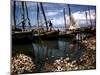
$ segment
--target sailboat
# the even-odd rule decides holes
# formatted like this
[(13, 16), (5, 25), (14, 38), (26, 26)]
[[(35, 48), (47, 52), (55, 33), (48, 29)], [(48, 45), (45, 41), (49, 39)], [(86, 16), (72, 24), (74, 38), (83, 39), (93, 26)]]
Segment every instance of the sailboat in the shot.
[[(74, 32), (72, 31), (79, 29), (80, 27), (78, 24), (78, 22), (77, 24), (72, 14), (71, 13), (71, 9), (69, 4), (68, 3), (68, 8), (69, 14), (68, 12), (69, 18), (68, 23), (70, 24), (66, 24), (66, 20), (65, 11), (65, 7), (63, 10), (64, 16), (65, 28), (65, 32), (62, 32), (58, 35), (61, 37), (66, 37), (69, 38), (67, 37), (72, 38), (75, 36), (72, 34), (70, 34)], [(66, 27), (66, 25), (67, 25), (67, 26)]]
[(71, 30), (75, 30), (80, 28), (79, 24), (75, 21), (75, 19), (71, 13), (71, 8), (69, 4), (68, 5), (69, 17), (69, 25), (68, 23), (69, 28), (67, 29)]
[(76, 30), (80, 28), (79, 24), (75, 21), (74, 17), (72, 15), (68, 17), (70, 18), (69, 22), (68, 27), (69, 25), (68, 29), (71, 30)]
[[(45, 13), (44, 8), (42, 3), (40, 2), (41, 3), (37, 3), (37, 28), (38, 26), (37, 30), (38, 29), (36, 34), (34, 30), (33, 33), (33, 38), (36, 39), (41, 39), (39, 40), (44, 39), (57, 39), (59, 34), (59, 31), (55, 30), (49, 31), (48, 23)], [(42, 29), (45, 31), (41, 32), (41, 28), (39, 28), (40, 22), (39, 24), (40, 16), (39, 17), (40, 13), (39, 15), (40, 10), (41, 9), (42, 14), (44, 18), (45, 23), (44, 23), (46, 26), (46, 30)], [(40, 4), (40, 9), (39, 7)]]
[[(29, 26), (31, 26), (30, 20), (28, 16), (28, 11), (26, 2), (23, 1), (21, 2), (22, 6), (22, 18), (21, 23), (20, 21), (17, 25), (16, 22), (16, 18), (15, 20), (16, 13), (15, 15), (16, 9), (16, 1), (14, 1), (13, 12), (14, 16), (13, 14), (14, 20), (14, 31), (12, 31), (12, 42), (22, 42), (20, 41), (26, 42), (27, 41), (28, 42), (32, 40), (32, 31), (28, 30), (25, 29), (25, 21), (29, 20), (28, 21)], [(16, 26), (20, 24), (22, 24), (22, 29), (17, 28)], [(25, 14), (24, 10), (25, 12), (25, 8), (26, 7), (26, 11), (27, 17), (26, 19), (25, 16), (24, 14)], [(24, 4), (26, 6), (24, 8)]]

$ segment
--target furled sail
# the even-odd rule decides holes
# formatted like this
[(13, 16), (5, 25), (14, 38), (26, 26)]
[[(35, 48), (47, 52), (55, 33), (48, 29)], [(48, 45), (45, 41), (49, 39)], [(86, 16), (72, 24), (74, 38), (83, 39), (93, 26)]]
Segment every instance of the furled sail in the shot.
[(72, 15), (68, 17), (70, 18), (70, 19), (68, 23), (70, 23), (68, 25), (68, 29), (72, 30), (79, 29), (80, 28), (79, 24), (75, 21), (75, 19)]

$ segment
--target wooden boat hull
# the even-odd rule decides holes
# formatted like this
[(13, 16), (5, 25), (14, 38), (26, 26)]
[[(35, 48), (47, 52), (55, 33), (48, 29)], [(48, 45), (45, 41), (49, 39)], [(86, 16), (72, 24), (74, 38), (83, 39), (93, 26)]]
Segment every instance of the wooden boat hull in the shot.
[(74, 38), (75, 36), (71, 34), (62, 34), (64, 35), (59, 35), (60, 38)]
[(37, 39), (41, 40), (42, 39), (43, 40), (50, 39), (48, 40), (53, 39), (51, 40), (56, 39), (58, 39), (59, 31), (54, 31), (50, 32), (46, 32), (43, 34), (33, 34), (33, 39)]
[(30, 32), (13, 32), (12, 35), (12, 42), (16, 42), (14, 43), (21, 42), (31, 42), (32, 38), (33, 39), (31, 30)]

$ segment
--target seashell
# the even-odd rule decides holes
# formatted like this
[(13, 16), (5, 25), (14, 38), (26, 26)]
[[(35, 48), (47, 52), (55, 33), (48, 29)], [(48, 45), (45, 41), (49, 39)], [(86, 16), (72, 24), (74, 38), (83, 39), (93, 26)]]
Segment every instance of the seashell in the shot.
[[(17, 73), (17, 74), (23, 73), (24, 71), (29, 71), (30, 72), (32, 71), (32, 68), (35, 69), (35, 66), (34, 63), (32, 62), (32, 59), (29, 57), (23, 54), (16, 55), (15, 57), (12, 58), (12, 65), (11, 65), (12, 72)], [(34, 67), (34, 68), (33, 68)]]
[(69, 59), (69, 57), (65, 58), (66, 61), (70, 60)]

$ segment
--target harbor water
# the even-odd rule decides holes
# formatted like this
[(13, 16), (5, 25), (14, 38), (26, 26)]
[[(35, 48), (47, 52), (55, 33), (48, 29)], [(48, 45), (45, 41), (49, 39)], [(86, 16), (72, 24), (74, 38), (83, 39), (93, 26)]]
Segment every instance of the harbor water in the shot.
[(55, 60), (61, 58), (61, 57), (65, 58), (63, 57), (68, 57), (72, 60), (75, 59), (73, 60), (78, 60), (78, 59), (81, 55), (81, 54), (85, 49), (85, 47), (79, 42), (81, 41), (73, 41), (73, 39), (71, 38), (67, 38), (65, 39), (61, 38), (57, 39), (59, 40), (38, 40), (31, 43), (21, 44), (12, 44), (12, 56), (14, 56), (19, 53), (22, 53), (29, 56), (33, 59), (33, 62), (37, 65), (35, 73), (36, 72), (43, 72), (43, 67), (45, 63), (47, 63), (52, 64)]

